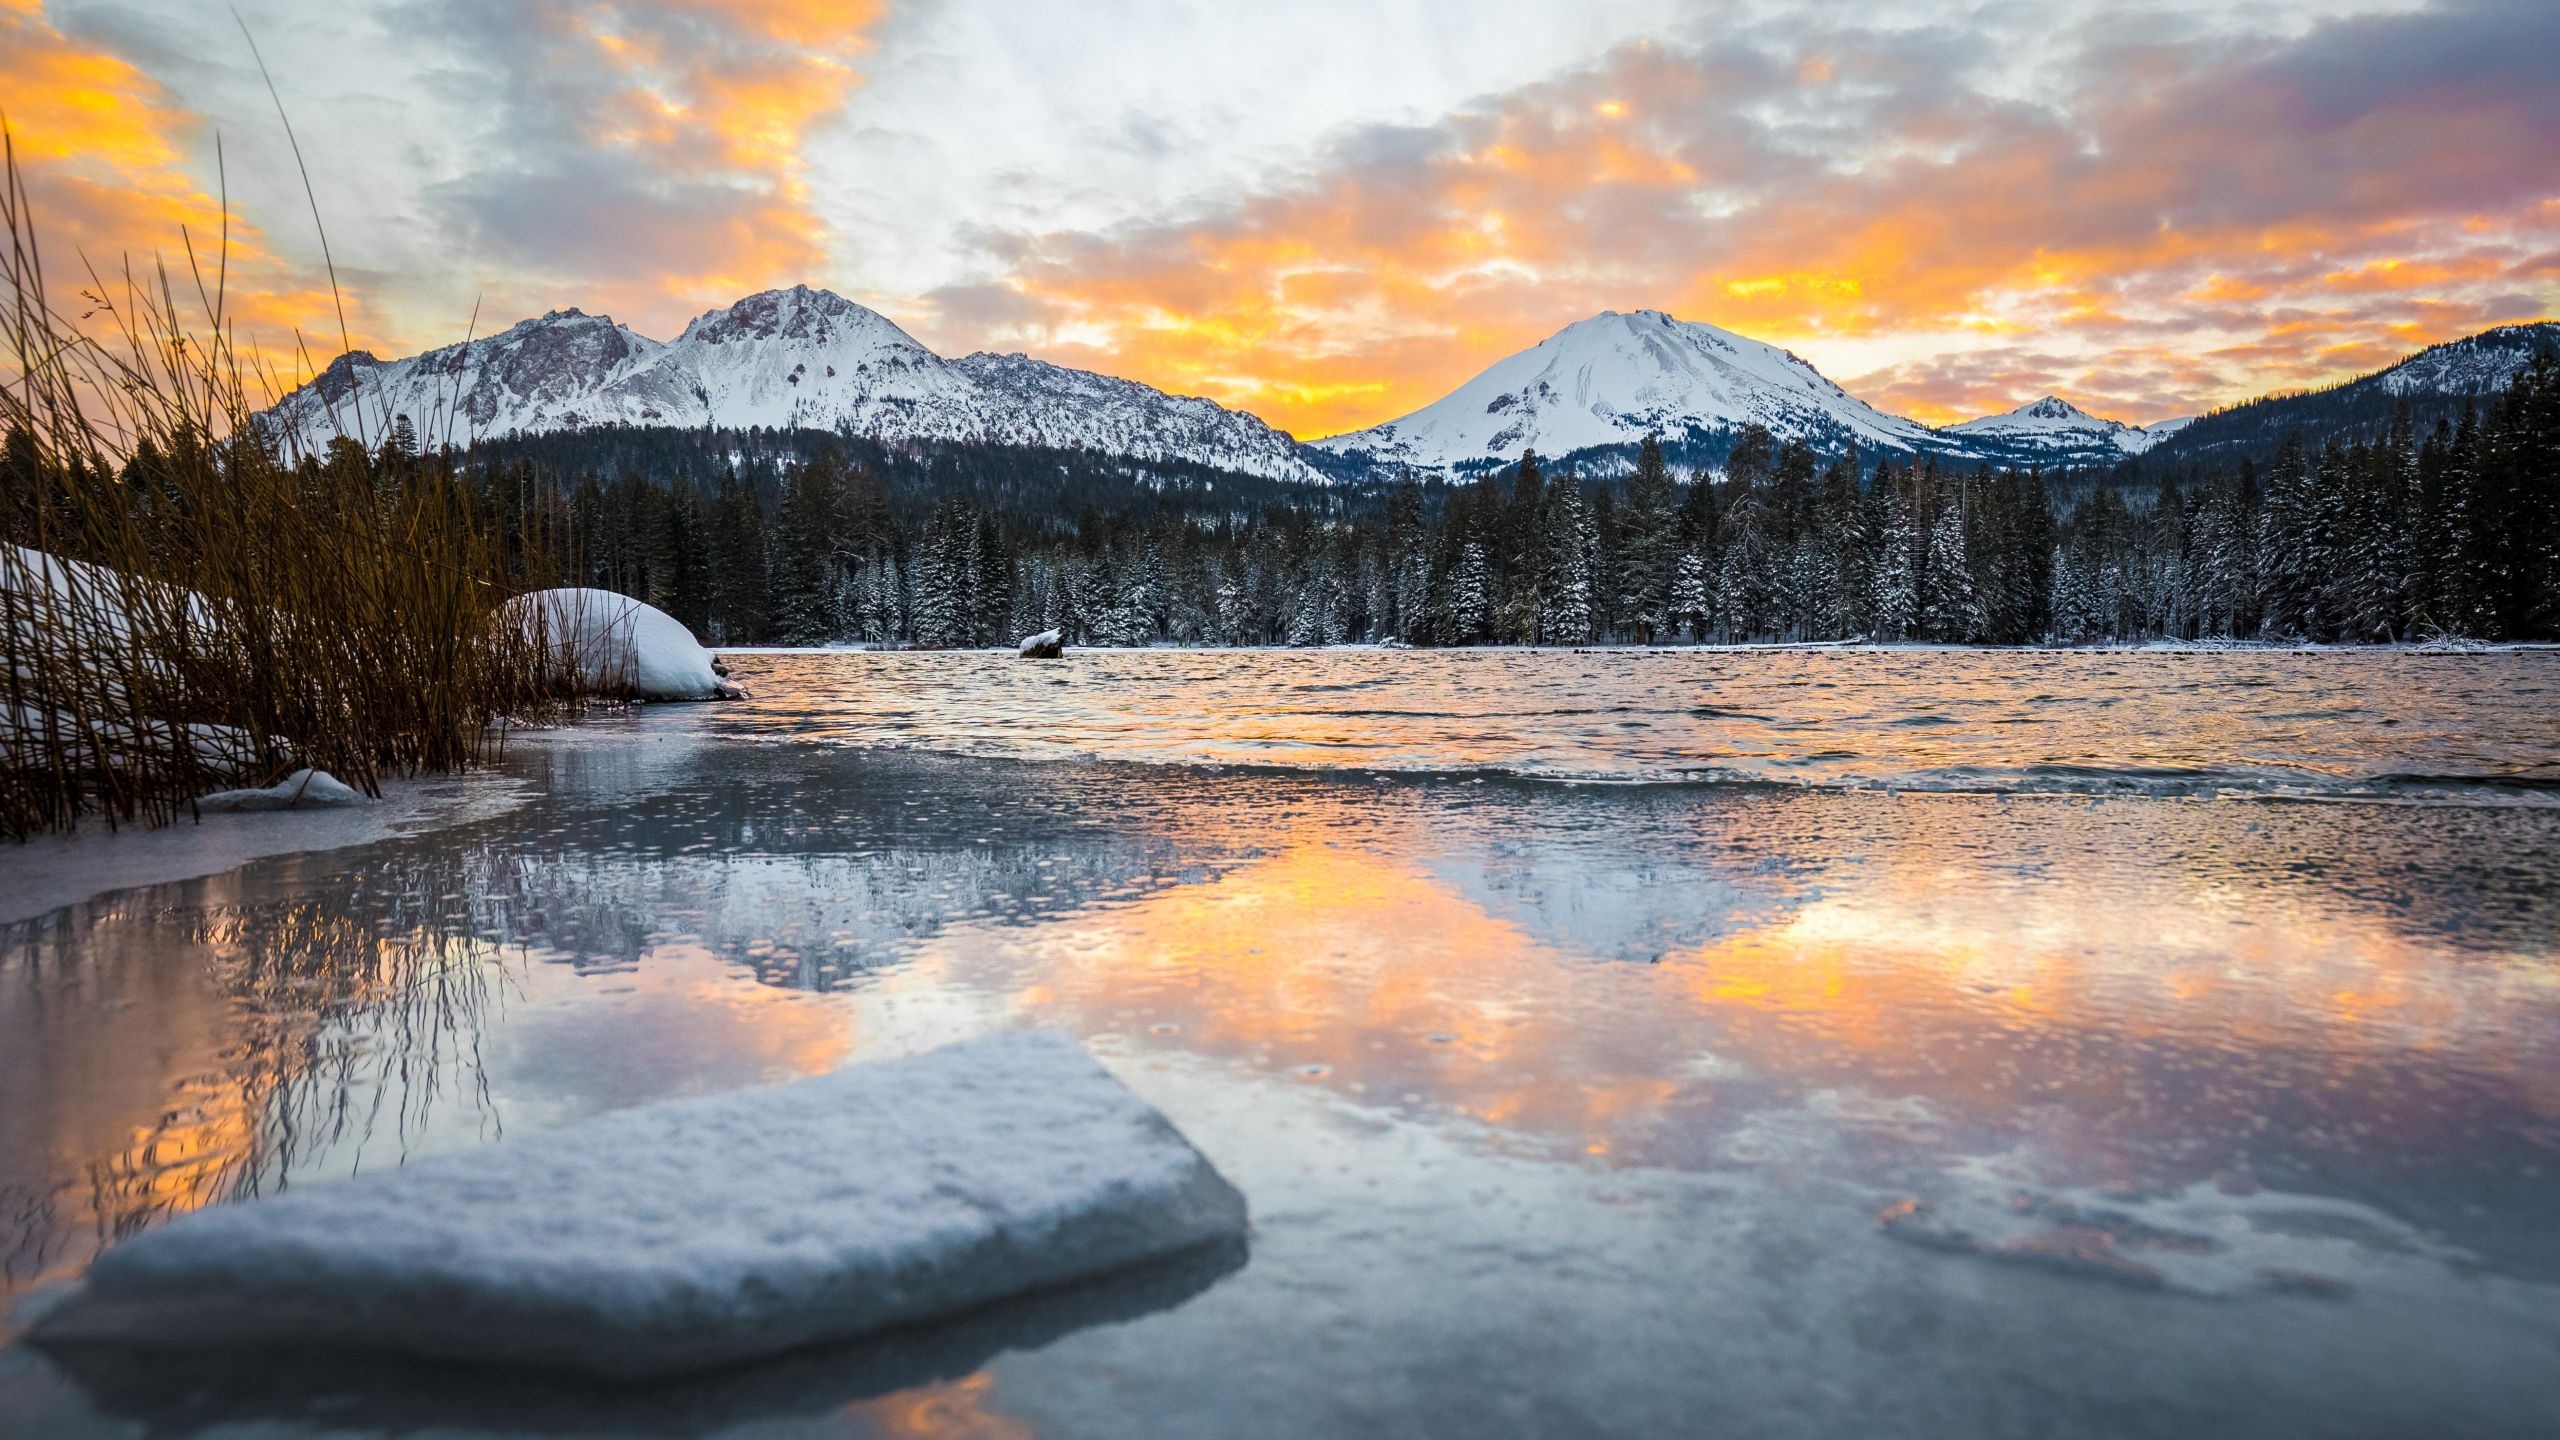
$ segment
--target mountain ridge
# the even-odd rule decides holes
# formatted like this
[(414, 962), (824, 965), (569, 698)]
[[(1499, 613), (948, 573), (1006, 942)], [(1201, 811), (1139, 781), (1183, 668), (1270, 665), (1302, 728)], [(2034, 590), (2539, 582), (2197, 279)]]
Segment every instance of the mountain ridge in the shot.
[(608, 425), (815, 429), (898, 443), (950, 441), (1105, 453), (1145, 462), (1179, 462), (1293, 482), (1367, 478), (1408, 468), (1456, 475), (1509, 465), (1524, 449), (1605, 472), (1623, 465), (1646, 434), (1659, 434), (1679, 462), (1712, 465), (1750, 424), (1825, 449), (2057, 469), (2110, 468), (2141, 457), (2176, 460), (2261, 451), (2316, 412), (2368, 428), (2406, 399), (2428, 424), (2455, 402), (2492, 394), (2537, 354), (2560, 351), (2560, 321), (2503, 326), (2423, 349), (2386, 368), (2315, 393), (2265, 396), (2201, 416), (2132, 426), (2049, 394), (2008, 411), (1933, 428), (1858, 399), (1793, 352), (1705, 322), (1680, 320), (1660, 310), (1602, 311), (1497, 361), (1431, 404), (1381, 424), (1303, 444), (1244, 410), (1014, 353), (942, 357), (876, 310), (806, 284), (763, 291), (694, 317), (673, 341), (656, 341), (606, 317), (566, 306), (491, 335), (394, 361), (350, 350), (266, 413), (287, 440), (313, 450), (348, 426), (355, 396), (370, 434), (405, 413), (430, 445)]
[(981, 352), (953, 360), (937, 355), (880, 313), (822, 289), (798, 285), (754, 294), (694, 318), (673, 342), (661, 342), (571, 307), (519, 323), (498, 334), (387, 362), (363, 350), (340, 355), (313, 381), (288, 394), (261, 417), (289, 444), (316, 451), (341, 432), (379, 433), (404, 414), (428, 443), (480, 441), (608, 424), (806, 428), (843, 431), (892, 442), (945, 440), (1101, 451), (1143, 460), (1195, 462), (1270, 478), (1320, 481), (1293, 438), (1244, 411), (1024, 356)]

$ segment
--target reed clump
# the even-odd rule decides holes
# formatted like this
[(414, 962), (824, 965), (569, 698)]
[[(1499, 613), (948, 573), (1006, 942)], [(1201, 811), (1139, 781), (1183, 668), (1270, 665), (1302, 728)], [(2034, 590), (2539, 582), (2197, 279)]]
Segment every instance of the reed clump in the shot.
[(498, 619), (507, 598), (541, 583), (543, 566), (443, 454), (415, 454), (407, 438), (343, 436), (320, 454), (290, 454), (253, 418), (252, 387), (271, 392), (224, 315), (220, 254), (106, 277), (86, 265), (78, 322), (49, 305), (35, 225), (12, 145), (6, 163), (5, 362), (0, 362), (0, 832), (17, 839), (96, 815), (112, 823), (164, 823), (190, 813), (194, 796), (315, 765), (374, 795), (385, 775), (465, 767), (489, 757), (500, 717), (538, 717), (572, 701), (573, 675), (546, 637)]

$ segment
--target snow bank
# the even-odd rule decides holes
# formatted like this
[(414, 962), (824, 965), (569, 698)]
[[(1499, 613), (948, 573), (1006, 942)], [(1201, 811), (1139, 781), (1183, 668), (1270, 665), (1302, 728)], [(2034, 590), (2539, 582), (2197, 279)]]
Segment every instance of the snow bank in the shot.
[(570, 588), (537, 592), (511, 600), (507, 613), (521, 624), (538, 624), (565, 664), (574, 665), (585, 685), (595, 691), (655, 700), (692, 700), (735, 697), (739, 692), (725, 680), (713, 657), (681, 622), (666, 613), (630, 597), (600, 589)]
[(1019, 657), (1024, 658), (1060, 658), (1063, 653), (1063, 633), (1055, 628), (1022, 638), (1019, 644)]
[(1168, 1122), (1062, 1035), (1023, 1030), (802, 1081), (622, 1111), (541, 1135), (180, 1217), (109, 1250), (92, 1265), (79, 1292), (43, 1316), (33, 1333), (43, 1344), (114, 1343), (149, 1347), (330, 1346), (638, 1380), (677, 1374), (946, 1313), (1243, 1234), (1245, 1201)]
[(361, 794), (325, 771), (306, 768), (296, 771), (274, 786), (261, 789), (234, 789), (207, 794), (194, 801), (199, 812), (259, 811), (352, 806), (364, 803)]

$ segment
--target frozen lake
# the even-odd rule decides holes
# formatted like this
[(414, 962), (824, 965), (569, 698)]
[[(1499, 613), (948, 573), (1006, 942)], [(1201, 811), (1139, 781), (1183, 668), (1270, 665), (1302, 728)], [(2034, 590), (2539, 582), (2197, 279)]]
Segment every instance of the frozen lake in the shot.
[(2560, 655), (1903, 653), (1129, 652), (1037, 664), (986, 654), (742, 654), (745, 705), (658, 708), (514, 744), (512, 812), (102, 896), (7, 930), (0, 975), (0, 1337), (18, 1300), (135, 1226), (228, 1197), (524, 1134), (634, 1103), (785, 1078), (1017, 1025), (1065, 1029), (1178, 1124), (1252, 1202), (1250, 1250), (989, 1310), (966, 1321), (641, 1396), (347, 1367), (73, 1362), (0, 1348), (0, 1435), (746, 1434), (1131, 1436), (2550, 1435), (2560, 1412)]

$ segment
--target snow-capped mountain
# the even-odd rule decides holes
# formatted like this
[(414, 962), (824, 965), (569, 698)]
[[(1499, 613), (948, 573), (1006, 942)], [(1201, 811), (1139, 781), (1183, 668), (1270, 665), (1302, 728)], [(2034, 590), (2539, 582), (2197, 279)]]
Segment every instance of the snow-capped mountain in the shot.
[(1989, 442), (2013, 453), (2071, 463), (2088, 463), (2144, 453), (2190, 422), (2192, 417), (2163, 421), (2148, 427), (2093, 416), (2059, 397), (2048, 396), (2011, 411), (1946, 426), (1941, 433), (1974, 442)]
[(359, 401), (366, 435), (378, 437), (389, 414), (407, 414), (420, 430), (440, 437), (449, 429), (458, 441), (468, 436), (608, 423), (689, 423), (699, 407), (689, 389), (652, 396), (640, 386), (608, 393), (601, 382), (642, 368), (668, 348), (609, 320), (571, 308), (523, 322), (499, 334), (388, 363), (361, 349), (337, 357), (314, 381), (292, 392), (267, 415), (306, 446), (317, 446), (336, 433), (356, 433)]
[(1630, 445), (1657, 431), (1667, 440), (1761, 424), (1783, 438), (1906, 452), (1946, 447), (1936, 432), (1913, 420), (1887, 414), (1855, 398), (1786, 350), (1719, 328), (1649, 310), (1623, 314), (1611, 311), (1571, 325), (1536, 346), (1501, 360), (1442, 399), (1398, 420), (1317, 442), (1324, 451), (1383, 462), (1437, 468), (1509, 462), (1526, 449), (1557, 457), (1592, 447)]
[(672, 343), (654, 341), (600, 316), (558, 310), (490, 337), (387, 363), (361, 350), (338, 358), (316, 380), (286, 396), (267, 416), (289, 442), (316, 449), (338, 433), (380, 436), (394, 415), (405, 415), (428, 443), (473, 441), (601, 424), (819, 428), (893, 441), (950, 440), (1088, 449), (1145, 460), (1193, 462), (1272, 478), (1319, 480), (1290, 437), (1250, 415), (1127, 381), (1014, 355), (976, 354), (954, 361), (938, 356), (881, 314), (822, 289), (796, 286), (754, 295), (694, 319)]

